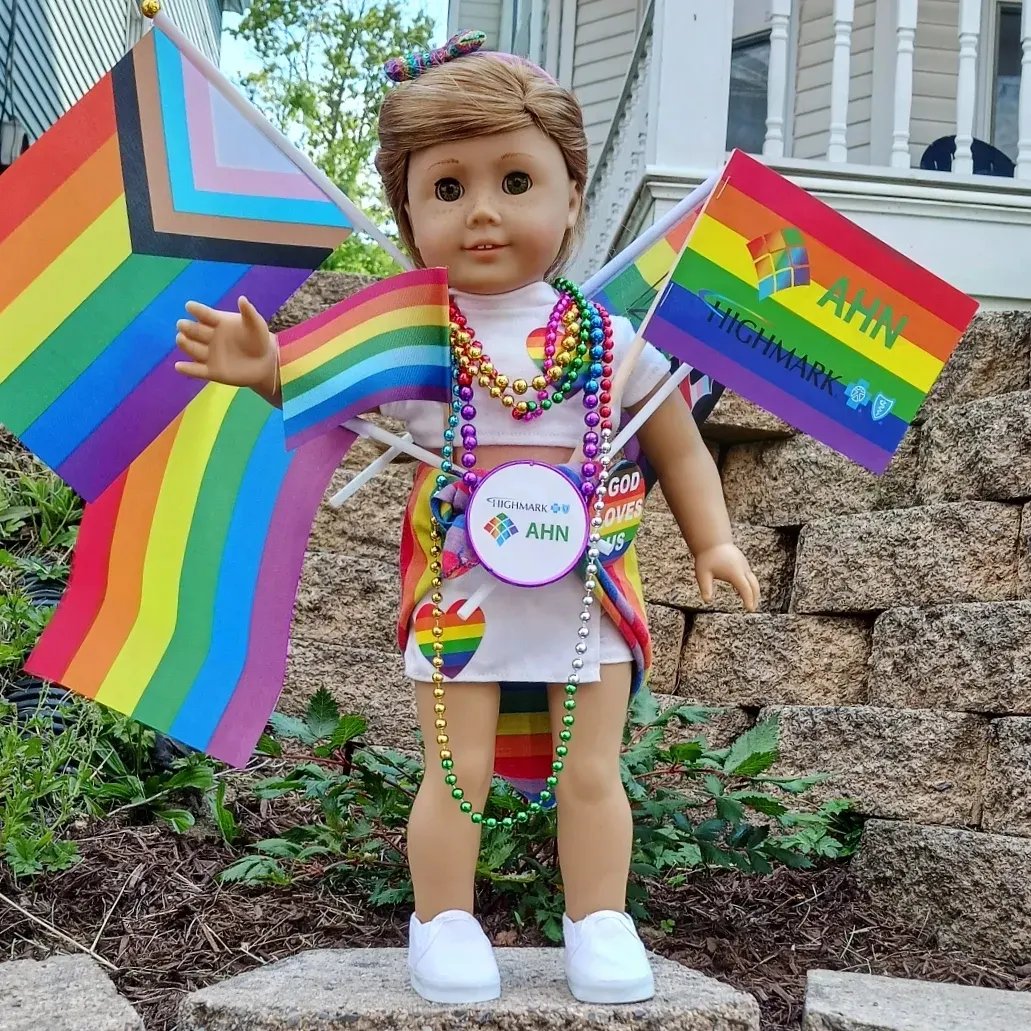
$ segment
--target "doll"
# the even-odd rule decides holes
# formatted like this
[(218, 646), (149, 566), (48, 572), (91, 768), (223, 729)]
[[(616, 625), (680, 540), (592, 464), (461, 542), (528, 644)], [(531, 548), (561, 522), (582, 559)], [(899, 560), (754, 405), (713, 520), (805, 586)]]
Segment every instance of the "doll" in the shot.
[[(600, 310), (558, 274), (571, 254), (583, 221), (589, 155), (580, 108), (573, 95), (539, 67), (519, 58), (479, 50), (483, 34), (466, 33), (438, 51), (406, 55), (387, 64), (394, 85), (381, 107), (377, 165), (404, 244), (419, 267), (446, 267), (451, 295), (451, 345), (455, 380), (453, 405), (410, 401), (384, 406), (384, 413), (402, 419), (416, 442), (441, 454), (441, 469), (419, 469), (402, 526), (399, 642), (415, 691), (427, 767), (409, 818), (408, 853), (415, 898), (407, 959), (412, 987), (427, 1000), (452, 1003), (490, 1000), (501, 993), (493, 948), (473, 914), (474, 877), (482, 828), (499, 822), (482, 814), (494, 770), (503, 771), (531, 801), (514, 819), (523, 821), (547, 805), (557, 805), (558, 849), (565, 898), (564, 963), (571, 994), (584, 1002), (615, 1003), (645, 1000), (654, 993), (651, 966), (625, 903), (632, 838), (631, 810), (620, 777), (619, 759), (629, 697), (648, 675), (650, 645), (633, 544), (607, 568), (600, 559), (598, 527), (612, 460), (610, 441), (622, 413), (638, 409), (670, 374), (669, 361), (648, 344), (621, 375), (618, 371), (636, 336), (629, 322)], [(590, 546), (578, 568), (546, 586), (527, 588), (494, 581), (465, 632), (457, 608), (493, 578), (463, 545), (463, 514), (479, 482), (497, 466), (529, 460), (559, 468), (582, 493), (592, 518)], [(758, 607), (758, 582), (733, 541), (719, 477), (683, 395), (674, 390), (637, 434), (693, 556), (702, 597), (710, 600), (715, 578), (733, 584), (748, 611)], [(276, 344), (261, 316), (241, 297), (238, 315), (191, 304), (176, 341), (190, 359), (176, 365), (186, 375), (251, 387), (278, 404)], [(504, 767), (498, 714), (534, 708), (519, 694), (537, 686), (551, 716), (544, 715), (546, 780), (530, 783), (518, 763)], [(448, 650), (456, 629), (465, 651), (457, 657)]]

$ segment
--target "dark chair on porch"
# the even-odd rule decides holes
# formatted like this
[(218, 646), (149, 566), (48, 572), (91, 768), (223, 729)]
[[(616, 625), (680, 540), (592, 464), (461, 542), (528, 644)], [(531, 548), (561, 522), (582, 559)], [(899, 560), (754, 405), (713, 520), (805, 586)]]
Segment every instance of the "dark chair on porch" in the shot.
[[(1015, 164), (1003, 152), (982, 140), (974, 139), (971, 146), (974, 174), (1004, 177), (1014, 177)], [(927, 147), (920, 160), (920, 169), (951, 172), (956, 148), (955, 135), (939, 138)]]

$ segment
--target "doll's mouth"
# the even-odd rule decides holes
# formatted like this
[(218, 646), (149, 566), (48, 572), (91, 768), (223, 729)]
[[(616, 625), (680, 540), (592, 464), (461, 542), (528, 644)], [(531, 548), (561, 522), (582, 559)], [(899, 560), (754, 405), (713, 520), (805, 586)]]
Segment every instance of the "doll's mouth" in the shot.
[(501, 244), (481, 243), (465, 247), (464, 250), (471, 252), (489, 252), (502, 249), (508, 245)]

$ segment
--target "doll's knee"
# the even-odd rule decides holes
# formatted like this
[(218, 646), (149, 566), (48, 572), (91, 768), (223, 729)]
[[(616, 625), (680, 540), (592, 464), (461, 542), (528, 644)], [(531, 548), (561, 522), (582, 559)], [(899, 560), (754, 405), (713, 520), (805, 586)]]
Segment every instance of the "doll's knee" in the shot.
[[(489, 791), (493, 775), (494, 757), (492, 749), (480, 750), (475, 748), (463, 747), (460, 756), (456, 750), (453, 769), (446, 771), (441, 767), (439, 755), (435, 754), (427, 760), (422, 789), (450, 797), (455, 787), (461, 788), (466, 799), (480, 806), (485, 799)], [(457, 778), (456, 783), (450, 783), (445, 779), (449, 772)]]
[(600, 756), (584, 754), (568, 762), (560, 773), (556, 790), (560, 803), (564, 800), (576, 804), (588, 804), (605, 801), (617, 793), (623, 793), (618, 757)]

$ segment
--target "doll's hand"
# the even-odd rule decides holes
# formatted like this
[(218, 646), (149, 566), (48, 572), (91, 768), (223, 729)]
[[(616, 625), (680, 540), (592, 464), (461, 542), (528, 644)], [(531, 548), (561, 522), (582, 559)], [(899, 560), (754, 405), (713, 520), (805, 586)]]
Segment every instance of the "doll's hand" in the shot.
[(274, 341), (265, 321), (245, 297), (238, 299), (239, 313), (217, 310), (194, 301), (187, 302), (186, 308), (196, 321), (185, 319), (178, 321), (176, 344), (192, 361), (180, 361), (175, 363), (175, 370), (189, 377), (255, 389), (269, 397), (275, 386), (277, 356)]
[(740, 596), (747, 611), (756, 611), (759, 605), (760, 593), (759, 583), (742, 552), (734, 544), (719, 544), (699, 553), (695, 558), (695, 571), (702, 598), (705, 603), (711, 602), (713, 595), (714, 579), (723, 581), (732, 585)]

